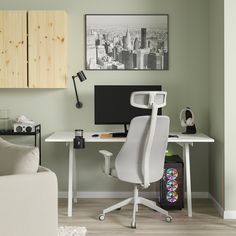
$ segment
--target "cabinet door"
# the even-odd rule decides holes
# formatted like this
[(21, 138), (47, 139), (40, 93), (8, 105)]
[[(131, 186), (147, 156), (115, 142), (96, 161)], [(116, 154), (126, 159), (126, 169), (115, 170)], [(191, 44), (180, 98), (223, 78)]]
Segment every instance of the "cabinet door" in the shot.
[(27, 88), (27, 36), (26, 11), (0, 11), (0, 88)]
[(29, 86), (31, 88), (65, 88), (67, 83), (67, 16), (66, 12), (62, 11), (28, 11), (28, 44), (29, 76), (28, 74)]

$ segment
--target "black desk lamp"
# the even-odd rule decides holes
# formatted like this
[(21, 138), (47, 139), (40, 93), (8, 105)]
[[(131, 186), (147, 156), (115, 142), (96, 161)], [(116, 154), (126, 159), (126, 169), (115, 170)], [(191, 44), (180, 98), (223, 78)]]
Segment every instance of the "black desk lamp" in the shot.
[(76, 105), (77, 108), (82, 108), (83, 105), (82, 102), (79, 101), (79, 99), (76, 85), (75, 81), (75, 77), (76, 78), (78, 77), (81, 82), (82, 82), (87, 79), (84, 73), (82, 72), (84, 71), (82, 71), (78, 72), (75, 76), (72, 76), (74, 86), (76, 97), (77, 102)]

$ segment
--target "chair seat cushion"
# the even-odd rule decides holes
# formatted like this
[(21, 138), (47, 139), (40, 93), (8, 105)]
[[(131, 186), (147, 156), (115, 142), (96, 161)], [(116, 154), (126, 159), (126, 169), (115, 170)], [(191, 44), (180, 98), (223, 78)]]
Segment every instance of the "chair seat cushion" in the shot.
[(0, 176), (6, 175), (21, 174), (30, 174), (35, 173), (38, 171), (39, 163), (39, 151), (37, 147), (28, 146), (13, 144), (1, 138), (0, 139)]

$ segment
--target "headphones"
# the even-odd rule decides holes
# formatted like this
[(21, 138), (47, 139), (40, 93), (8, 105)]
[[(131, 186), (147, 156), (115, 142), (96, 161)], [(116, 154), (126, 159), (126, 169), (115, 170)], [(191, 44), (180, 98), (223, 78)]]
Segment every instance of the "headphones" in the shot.
[[(182, 127), (193, 126), (194, 126), (194, 120), (195, 120), (193, 111), (188, 107), (185, 108), (180, 111), (180, 115), (179, 116), (180, 122)], [(185, 113), (185, 117), (183, 120), (182, 116), (183, 118), (183, 113)]]

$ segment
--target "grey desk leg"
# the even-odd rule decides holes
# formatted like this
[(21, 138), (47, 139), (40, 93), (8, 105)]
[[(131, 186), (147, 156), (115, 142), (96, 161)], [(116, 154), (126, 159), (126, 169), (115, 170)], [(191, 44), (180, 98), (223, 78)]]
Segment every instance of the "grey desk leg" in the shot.
[(73, 197), (74, 203), (77, 203), (77, 180), (76, 165), (76, 160), (75, 149), (73, 149), (73, 159), (74, 163), (73, 168), (73, 172), (74, 176), (73, 177)]
[(73, 164), (74, 157), (73, 153), (74, 154), (73, 144), (71, 141), (69, 144), (69, 170), (68, 187), (68, 216), (71, 217), (72, 215), (72, 205), (73, 191), (72, 193), (73, 189), (73, 167), (74, 169)]
[(192, 202), (191, 185), (191, 180), (190, 163), (190, 145), (189, 143), (185, 143), (183, 146), (183, 154), (185, 162), (186, 178), (187, 196), (187, 204), (188, 216), (191, 217), (192, 217)]

